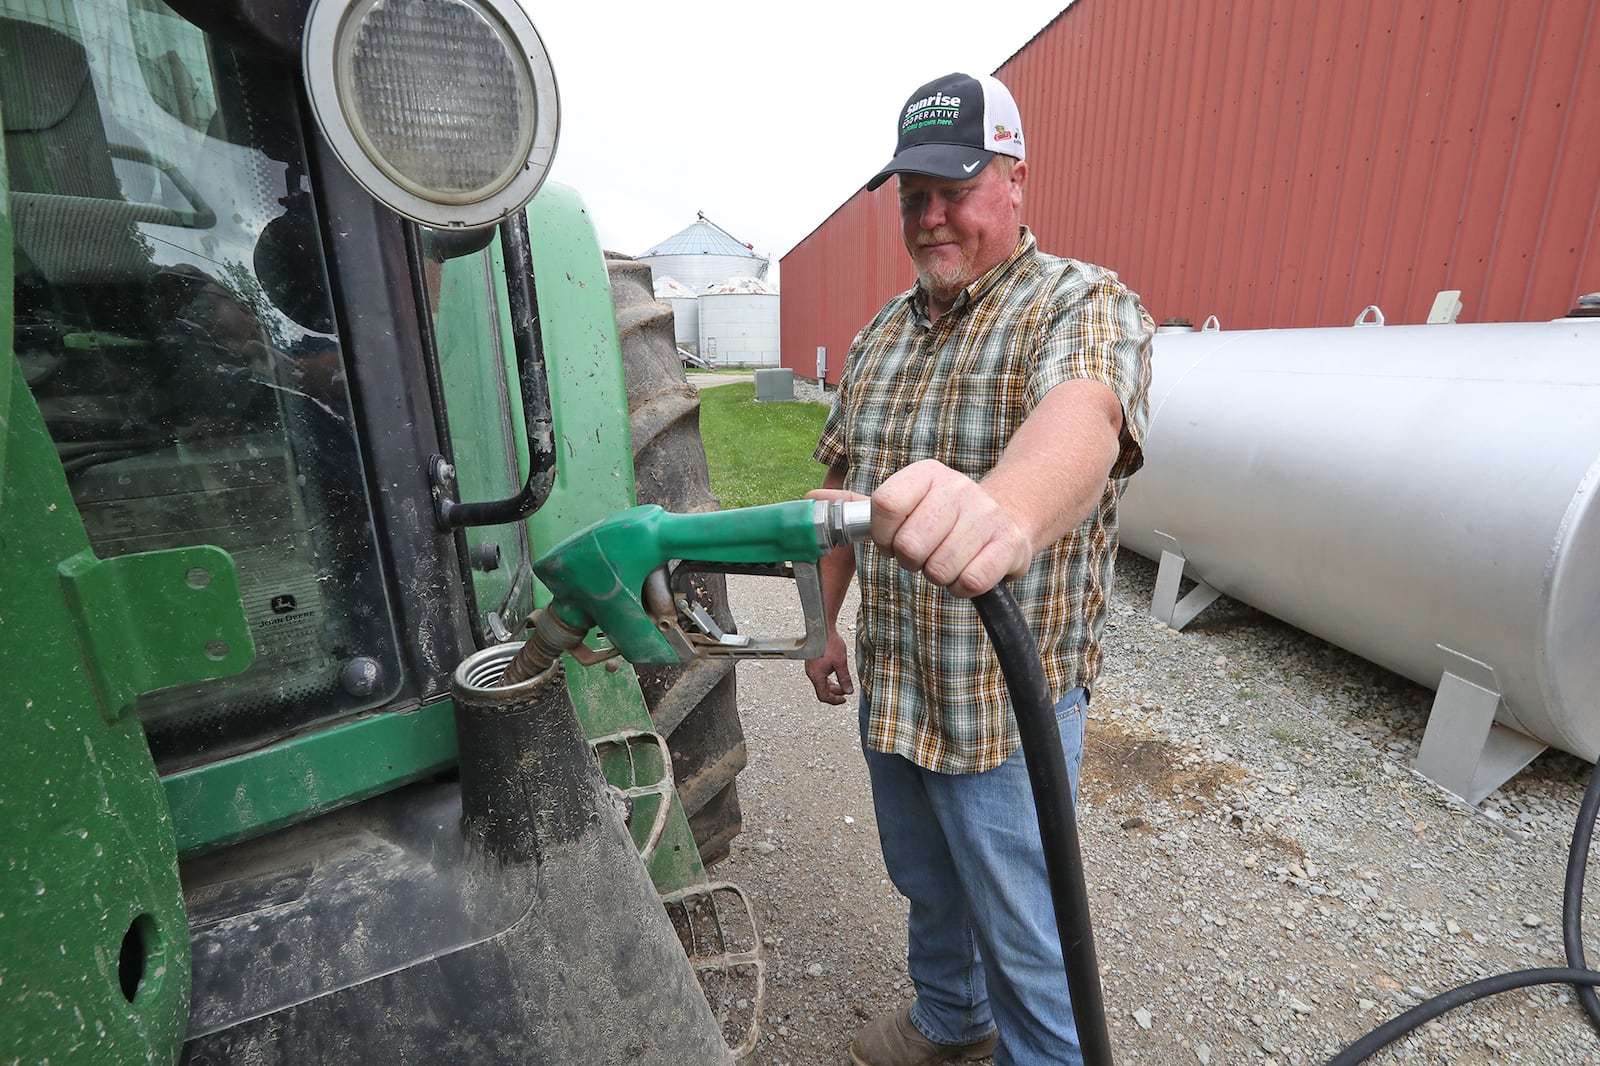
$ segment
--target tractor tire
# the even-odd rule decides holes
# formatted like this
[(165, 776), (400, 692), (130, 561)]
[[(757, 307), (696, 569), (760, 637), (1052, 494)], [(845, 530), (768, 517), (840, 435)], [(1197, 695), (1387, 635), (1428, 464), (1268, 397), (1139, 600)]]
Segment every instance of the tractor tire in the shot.
[[(669, 511), (683, 513), (712, 511), (720, 507), (710, 490), (708, 469), (699, 426), (699, 392), (688, 384), (676, 347), (673, 314), (668, 305), (655, 299), (650, 265), (608, 251), (607, 260), (623, 359), (638, 504), (657, 504)], [(709, 866), (727, 856), (731, 842), (741, 830), (742, 816), (734, 778), (746, 766), (746, 746), (739, 717), (734, 662), (730, 659), (703, 659), (681, 666), (636, 668), (651, 718), (671, 750), (675, 783), (703, 862)], [(719, 575), (707, 579), (701, 599), (724, 630), (734, 632), (724, 579)]]

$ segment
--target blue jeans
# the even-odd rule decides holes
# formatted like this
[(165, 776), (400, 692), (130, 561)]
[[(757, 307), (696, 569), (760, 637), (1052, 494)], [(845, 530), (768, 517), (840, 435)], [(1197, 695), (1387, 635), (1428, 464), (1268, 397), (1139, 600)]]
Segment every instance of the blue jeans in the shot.
[[(860, 721), (883, 856), (894, 886), (910, 901), (907, 969), (918, 993), (911, 1020), (924, 1035), (938, 1043), (963, 1044), (979, 1041), (999, 1027), (996, 1066), (1075, 1066), (1082, 1062), (1025, 757), (1020, 749), (998, 768), (975, 774), (944, 774), (926, 770), (904, 758), (866, 749), (865, 740), (869, 709), (864, 693), (860, 703)], [(1085, 692), (1080, 687), (1069, 692), (1054, 706), (1075, 798), (1083, 749)]]

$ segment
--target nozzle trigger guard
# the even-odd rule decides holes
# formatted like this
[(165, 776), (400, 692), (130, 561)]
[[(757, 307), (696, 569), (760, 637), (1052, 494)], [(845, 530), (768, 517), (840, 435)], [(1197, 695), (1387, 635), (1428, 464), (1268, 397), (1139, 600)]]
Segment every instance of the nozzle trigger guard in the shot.
[[(684, 561), (672, 568), (668, 580), (669, 610), (659, 597), (646, 597), (661, 632), (683, 661), (701, 658), (783, 658), (810, 659), (819, 657), (826, 650), (827, 630), (820, 577), (817, 564), (805, 562), (754, 564)], [(787, 579), (795, 583), (802, 610), (804, 632), (798, 636), (761, 637), (727, 631), (714, 620), (696, 594), (695, 581), (697, 576), (740, 574)]]

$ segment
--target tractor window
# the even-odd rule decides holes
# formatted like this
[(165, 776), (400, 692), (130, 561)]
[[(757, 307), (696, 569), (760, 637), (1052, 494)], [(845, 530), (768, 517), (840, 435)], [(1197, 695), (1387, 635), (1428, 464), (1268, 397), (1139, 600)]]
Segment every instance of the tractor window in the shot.
[(212, 759), (382, 702), (396, 691), (401, 669), (383, 582), (298, 118), (297, 79), (290, 71), (210, 39), (153, 0), (0, 0), (0, 89), (13, 242), (16, 356), (49, 426), (95, 550), (102, 557), (202, 542), (228, 549), (238, 568), (257, 656), (244, 675), (145, 696), (138, 704), (158, 765), (165, 771)]
[(208, 70), (208, 51), (205, 38), (157, 0), (130, 0), (130, 27), (143, 81), (141, 89), (148, 93), (151, 101), (191, 130), (203, 133), (208, 131), (217, 113), (217, 102), (211, 76), (197, 77), (195, 72)]

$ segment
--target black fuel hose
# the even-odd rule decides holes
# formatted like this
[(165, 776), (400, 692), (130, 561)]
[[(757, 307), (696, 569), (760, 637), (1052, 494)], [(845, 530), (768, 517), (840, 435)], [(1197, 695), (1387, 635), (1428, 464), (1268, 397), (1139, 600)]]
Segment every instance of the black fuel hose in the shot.
[(1327, 1066), (1354, 1066), (1365, 1061), (1378, 1051), (1416, 1029), (1449, 1011), (1481, 998), (1507, 991), (1543, 984), (1571, 984), (1587, 987), (1600, 983), (1600, 972), (1585, 969), (1552, 967), (1514, 971), (1490, 977), (1455, 988), (1432, 998), (1374, 1029), (1329, 1060)]
[(1569, 966), (1526, 969), (1499, 974), (1443, 992), (1373, 1030), (1330, 1059), (1327, 1066), (1355, 1066), (1417, 1028), (1462, 1005), (1498, 993), (1544, 984), (1572, 984), (1591, 1023), (1600, 1031), (1600, 1002), (1593, 988), (1600, 983), (1600, 972), (1586, 968), (1581, 933), (1581, 917), (1586, 866), (1597, 813), (1600, 809), (1600, 762), (1592, 772), (1575, 827), (1570, 848), (1563, 896), (1563, 938)]
[(1008, 587), (1004, 583), (972, 599), (997, 655), (1013, 705), (1034, 798), (1077, 1031), (1086, 1066), (1111, 1066), (1113, 1060), (1090, 918), (1072, 792), (1052, 700), (1033, 633)]
[[(1086, 1066), (1111, 1066), (1112, 1054), (1095, 951), (1073, 799), (1049, 689), (1033, 635), (1010, 589), (1003, 583), (972, 600), (994, 647), (1011, 696), (1032, 788), (1078, 1034)], [(1569, 966), (1526, 969), (1504, 973), (1456, 987), (1426, 1001), (1367, 1033), (1328, 1061), (1327, 1066), (1355, 1066), (1411, 1032), (1459, 1006), (1503, 992), (1545, 984), (1573, 984), (1583, 1010), (1600, 1033), (1600, 971), (1587, 969), (1581, 935), (1581, 915), (1587, 862), (1600, 802), (1600, 765), (1596, 763), (1573, 831), (1563, 895), (1563, 940)]]
[[(1587, 969), (1581, 931), (1581, 920), (1585, 875), (1596, 818), (1600, 811), (1600, 762), (1591, 774), (1575, 825), (1570, 847), (1563, 894), (1563, 936), (1568, 966), (1579, 969)], [(1600, 998), (1591, 984), (1576, 985), (1578, 1001), (1598, 1033), (1600, 1033)]]

